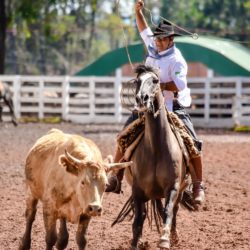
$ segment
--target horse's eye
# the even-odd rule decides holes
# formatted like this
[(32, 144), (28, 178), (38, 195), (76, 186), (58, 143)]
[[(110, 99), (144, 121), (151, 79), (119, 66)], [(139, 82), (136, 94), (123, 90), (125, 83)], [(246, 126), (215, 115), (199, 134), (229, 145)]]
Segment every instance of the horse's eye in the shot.
[(83, 181), (81, 181), (81, 185), (85, 185), (85, 182)]
[(154, 78), (153, 81), (154, 84), (156, 84), (160, 81), (158, 79)]

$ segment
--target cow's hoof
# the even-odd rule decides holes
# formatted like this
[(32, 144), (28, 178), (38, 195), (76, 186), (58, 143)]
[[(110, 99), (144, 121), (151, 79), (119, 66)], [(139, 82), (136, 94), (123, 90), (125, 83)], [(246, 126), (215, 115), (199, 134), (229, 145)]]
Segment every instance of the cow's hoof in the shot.
[(161, 239), (158, 245), (158, 247), (162, 250), (169, 250), (170, 248), (170, 244), (169, 240), (163, 239)]

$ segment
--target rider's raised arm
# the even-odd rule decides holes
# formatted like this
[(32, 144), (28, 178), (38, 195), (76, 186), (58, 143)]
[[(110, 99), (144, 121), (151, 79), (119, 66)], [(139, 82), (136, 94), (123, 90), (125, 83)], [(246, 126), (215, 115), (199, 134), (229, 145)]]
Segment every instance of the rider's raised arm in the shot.
[(144, 5), (144, 1), (142, 0), (137, 0), (136, 4), (135, 5), (135, 9), (136, 21), (138, 29), (140, 33), (148, 27), (148, 25), (142, 11)]

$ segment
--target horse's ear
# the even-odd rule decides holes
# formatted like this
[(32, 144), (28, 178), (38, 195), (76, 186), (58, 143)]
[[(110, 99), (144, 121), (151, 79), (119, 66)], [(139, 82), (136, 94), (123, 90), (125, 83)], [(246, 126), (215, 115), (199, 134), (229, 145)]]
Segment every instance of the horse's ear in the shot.
[(146, 68), (146, 66), (142, 64), (141, 64), (137, 66), (135, 70), (135, 72), (137, 75), (137, 77), (141, 74), (147, 71)]
[(158, 75), (158, 71), (157, 73), (156, 71), (153, 67), (144, 65), (145, 64), (140, 64), (140, 65), (136, 67), (135, 72), (137, 75), (137, 79), (138, 77), (138, 76), (142, 74), (142, 73), (149, 72), (156, 73), (154, 74)]

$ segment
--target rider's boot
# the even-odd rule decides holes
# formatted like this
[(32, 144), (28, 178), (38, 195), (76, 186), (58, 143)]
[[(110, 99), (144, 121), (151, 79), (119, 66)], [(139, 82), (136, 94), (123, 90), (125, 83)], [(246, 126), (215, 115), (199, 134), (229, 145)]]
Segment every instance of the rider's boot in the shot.
[[(117, 173), (113, 173), (112, 175), (108, 177), (108, 183), (109, 183), (106, 188), (105, 192), (110, 192), (117, 193), (117, 194), (121, 193), (121, 186), (124, 174), (124, 169), (119, 169)], [(121, 152), (118, 147), (115, 154), (114, 162), (116, 163), (120, 162), (123, 156), (122, 152)]]
[(196, 204), (200, 204), (204, 202), (205, 200), (205, 195), (204, 188), (202, 182), (202, 157), (200, 156), (196, 158), (194, 158), (193, 157), (192, 162), (196, 176), (197, 177), (193, 177), (193, 199), (195, 203)]

